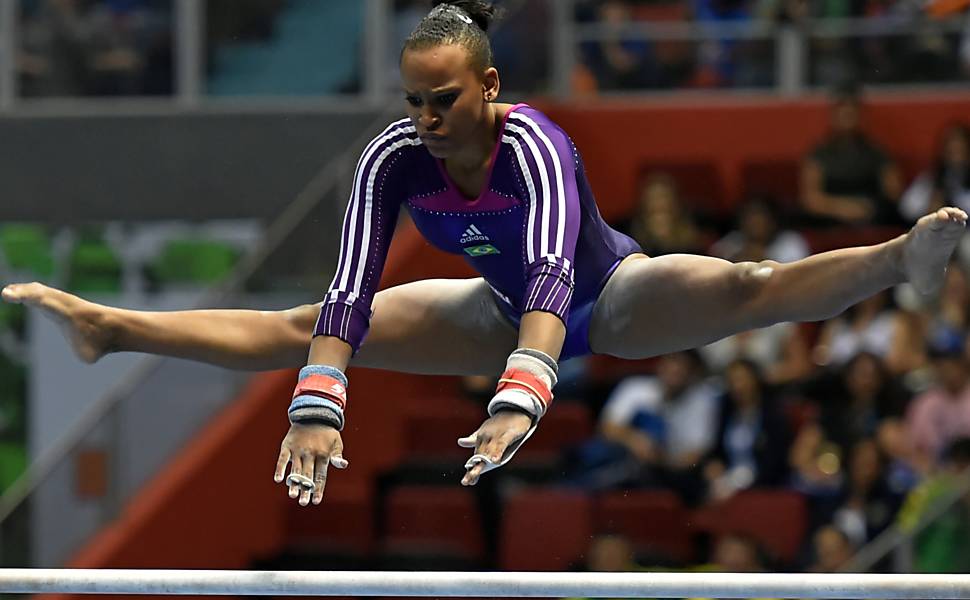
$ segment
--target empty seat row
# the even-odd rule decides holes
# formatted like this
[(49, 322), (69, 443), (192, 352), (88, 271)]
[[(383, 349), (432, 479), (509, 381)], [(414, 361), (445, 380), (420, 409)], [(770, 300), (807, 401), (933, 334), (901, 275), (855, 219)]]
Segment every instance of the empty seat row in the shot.
[[(795, 559), (806, 530), (806, 504), (799, 494), (783, 490), (755, 490), (742, 493), (725, 502), (693, 511), (683, 506), (675, 495), (667, 491), (627, 491), (592, 495), (576, 490), (548, 487), (529, 487), (512, 492), (503, 500), (497, 561), (489, 561), (479, 502), (474, 489), (455, 486), (399, 486), (390, 492), (382, 515), (377, 515), (370, 497), (330, 502), (328, 513), (335, 518), (309, 520), (305, 511), (292, 510), (288, 538), (292, 543), (314, 548), (322, 553), (368, 557), (403, 557), (416, 561), (424, 557), (454, 565), (483, 566), (491, 564), (505, 570), (560, 571), (582, 564), (591, 539), (598, 534), (617, 533), (628, 537), (645, 556), (663, 556), (681, 564), (704, 559), (694, 553), (697, 537), (742, 533), (757, 539), (769, 553), (784, 563)], [(374, 539), (376, 519), (383, 520), (383, 538)]]

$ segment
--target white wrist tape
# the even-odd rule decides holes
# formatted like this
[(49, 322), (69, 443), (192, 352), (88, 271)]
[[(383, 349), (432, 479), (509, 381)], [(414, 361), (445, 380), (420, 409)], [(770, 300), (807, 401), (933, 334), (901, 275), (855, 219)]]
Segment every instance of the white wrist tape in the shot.
[[(557, 382), (556, 363), (551, 357), (539, 351), (528, 349), (521, 349), (513, 352), (508, 358), (505, 373), (500, 381), (499, 390), (488, 404), (488, 413), (492, 417), (501, 409), (517, 409), (530, 414), (536, 423), (548, 409), (547, 396), (551, 402), (551, 391)], [(540, 381), (534, 382), (545, 386), (546, 390), (538, 389), (530, 382), (520, 381), (514, 386), (503, 386), (501, 382), (506, 381), (505, 376), (516, 371), (528, 373)]]

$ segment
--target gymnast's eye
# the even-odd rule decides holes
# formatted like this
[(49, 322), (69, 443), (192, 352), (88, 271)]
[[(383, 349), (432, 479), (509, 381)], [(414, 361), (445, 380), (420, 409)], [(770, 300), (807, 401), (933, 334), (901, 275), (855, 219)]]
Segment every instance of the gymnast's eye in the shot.
[(441, 95), (436, 98), (437, 103), (442, 106), (449, 107), (455, 103), (458, 98), (458, 94), (454, 92), (449, 92)]
[(414, 95), (407, 95), (405, 98), (407, 103), (414, 107), (421, 107), (422, 102), (420, 98)]

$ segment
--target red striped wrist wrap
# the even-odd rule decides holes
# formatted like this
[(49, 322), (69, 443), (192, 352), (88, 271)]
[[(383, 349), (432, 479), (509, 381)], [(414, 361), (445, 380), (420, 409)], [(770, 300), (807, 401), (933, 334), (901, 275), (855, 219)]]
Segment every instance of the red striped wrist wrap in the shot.
[(541, 402), (547, 411), (553, 400), (552, 391), (548, 388), (547, 384), (534, 374), (524, 370), (512, 369), (508, 369), (501, 376), (495, 393), (505, 390), (516, 390), (523, 391), (533, 396)]
[(333, 377), (325, 375), (315, 374), (301, 379), (296, 386), (292, 398), (295, 399), (302, 395), (308, 395), (327, 399), (338, 405), (341, 410), (345, 410), (347, 405), (347, 390), (343, 383)]

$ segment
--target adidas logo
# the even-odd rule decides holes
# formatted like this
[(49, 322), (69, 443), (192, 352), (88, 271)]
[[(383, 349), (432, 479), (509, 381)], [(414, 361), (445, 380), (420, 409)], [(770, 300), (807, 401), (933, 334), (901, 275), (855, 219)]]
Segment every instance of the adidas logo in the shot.
[(460, 239), (460, 243), (464, 245), (473, 242), (489, 242), (490, 238), (484, 234), (473, 224), (465, 230)]

